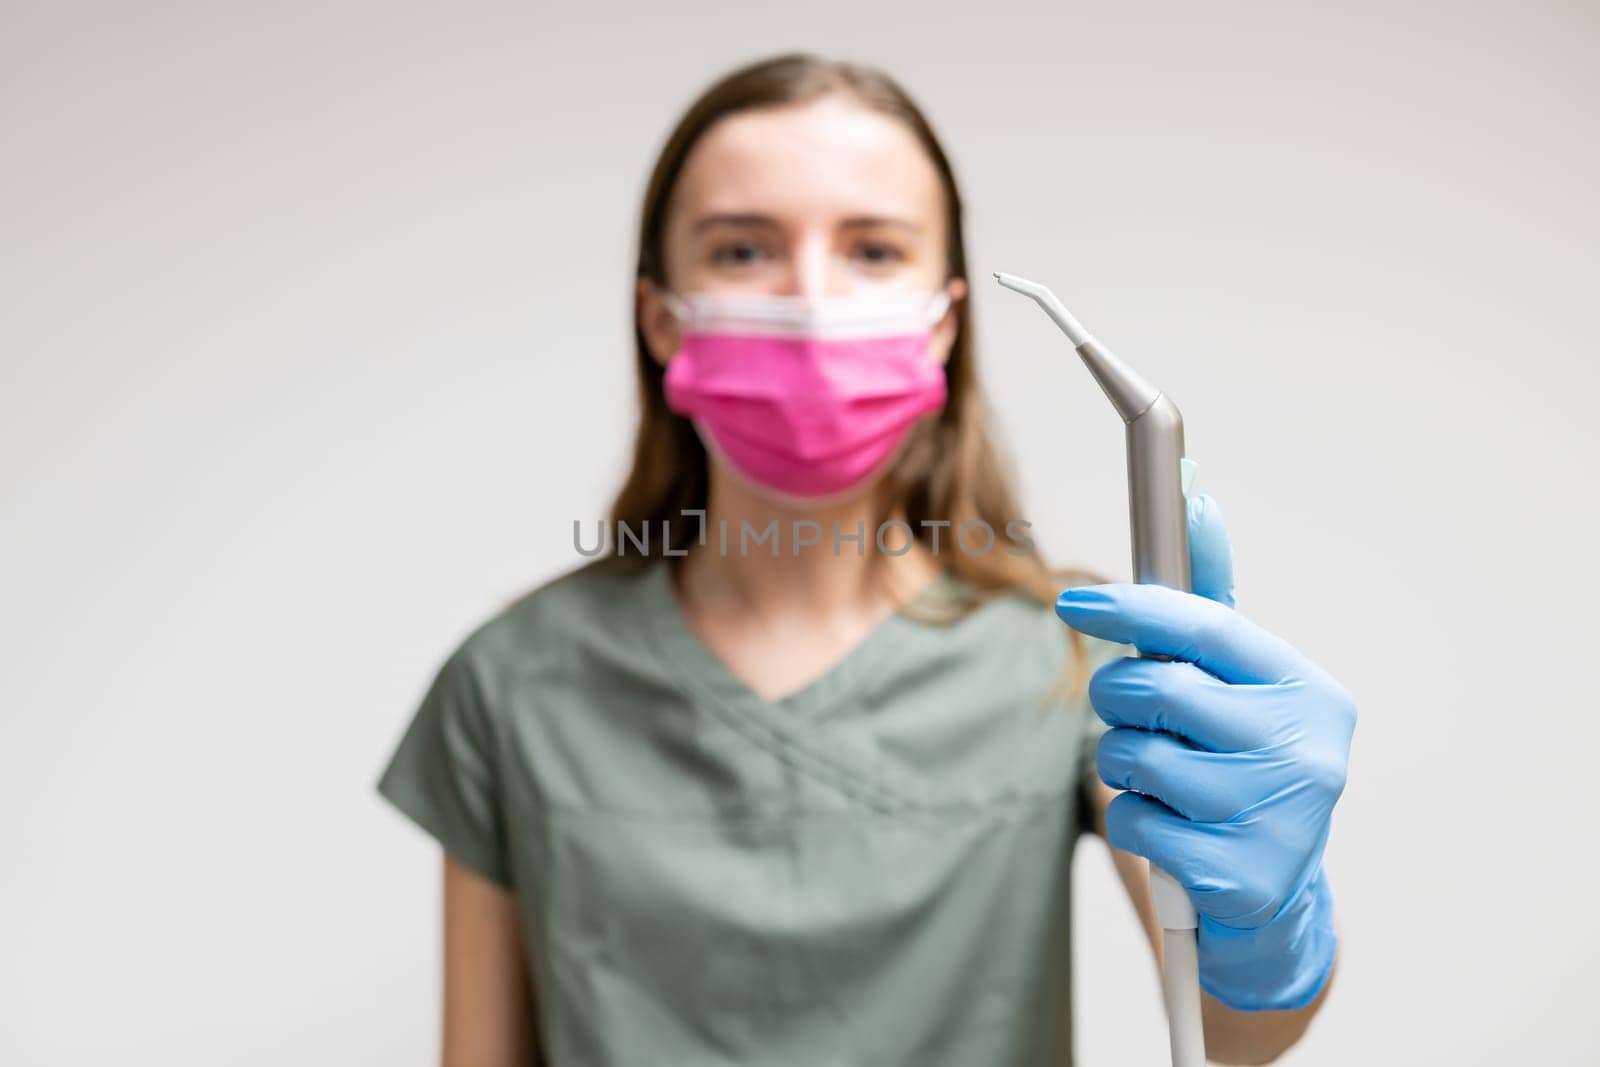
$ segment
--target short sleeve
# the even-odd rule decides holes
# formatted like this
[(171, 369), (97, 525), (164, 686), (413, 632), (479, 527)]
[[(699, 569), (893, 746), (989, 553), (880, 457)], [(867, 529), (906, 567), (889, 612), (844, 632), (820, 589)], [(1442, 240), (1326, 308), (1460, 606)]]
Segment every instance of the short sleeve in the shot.
[(481, 685), (463, 646), (450, 655), (436, 673), (378, 783), (378, 792), (441, 844), (450, 856), (486, 879), (508, 888), (512, 887), (496, 773), (495, 735)]

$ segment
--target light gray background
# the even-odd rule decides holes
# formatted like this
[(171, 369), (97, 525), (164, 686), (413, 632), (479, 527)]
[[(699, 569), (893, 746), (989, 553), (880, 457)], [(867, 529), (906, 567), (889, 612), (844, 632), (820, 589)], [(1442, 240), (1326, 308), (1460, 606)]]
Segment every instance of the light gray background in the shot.
[[(6, 4), (0, 29), (1, 583), (0, 802), (3, 820), (0, 1062), (429, 1064), (437, 1027), (437, 852), (378, 800), (372, 783), (430, 676), (452, 645), (515, 593), (574, 565), (570, 520), (598, 517), (623, 472), (633, 414), (629, 306), (635, 218), (649, 162), (684, 105), (726, 68), (793, 45), (885, 65), (924, 105), (965, 183), (980, 352), (1042, 543), (1058, 559), (1128, 573), (1120, 426), (1046, 318), (987, 279), (995, 268), (1039, 278), (1182, 405), (1200, 486), (1223, 506), (1237, 551), (1239, 608), (1320, 660), (1360, 698), (1361, 719), (1328, 859), (1346, 938), (1339, 987), (1291, 1064), (1595, 1062), (1596, 775), (1594, 473), (1597, 13), (1586, 5), (1343, 5), (1317, 13), (1224, 4), (709, 5)], [(1078, 863), (1079, 1051), (1086, 1065), (1164, 1063), (1164, 1032), (1153, 965), (1101, 847), (1087, 844)]]

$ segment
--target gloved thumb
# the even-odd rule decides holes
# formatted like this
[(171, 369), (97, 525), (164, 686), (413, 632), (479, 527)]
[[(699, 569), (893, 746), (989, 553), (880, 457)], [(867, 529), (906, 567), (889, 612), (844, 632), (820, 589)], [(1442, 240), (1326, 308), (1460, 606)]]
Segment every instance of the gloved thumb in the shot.
[(1192, 592), (1231, 607), (1235, 607), (1232, 550), (1221, 511), (1215, 500), (1205, 494), (1192, 494), (1187, 499), (1188, 531)]

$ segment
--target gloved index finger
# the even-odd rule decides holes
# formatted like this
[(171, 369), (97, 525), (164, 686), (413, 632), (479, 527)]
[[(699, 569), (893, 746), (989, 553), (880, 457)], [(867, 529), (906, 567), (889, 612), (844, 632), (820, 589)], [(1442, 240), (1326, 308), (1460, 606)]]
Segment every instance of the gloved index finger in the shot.
[(1222, 680), (1233, 684), (1275, 684), (1307, 674), (1307, 661), (1292, 645), (1247, 619), (1236, 610), (1201, 596), (1155, 584), (1112, 583), (1070, 588), (1059, 595), (1056, 610), (1059, 617), (1078, 631), (1110, 641), (1134, 645), (1143, 654), (1158, 654), (1193, 663)]

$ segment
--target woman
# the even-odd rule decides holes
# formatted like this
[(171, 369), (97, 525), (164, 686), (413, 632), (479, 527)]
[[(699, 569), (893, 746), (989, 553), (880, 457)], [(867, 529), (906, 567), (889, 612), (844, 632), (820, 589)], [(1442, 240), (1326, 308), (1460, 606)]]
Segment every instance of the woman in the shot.
[(1195, 593), (1108, 582), (1084, 588), (1037, 558), (985, 429), (972, 347), (960, 200), (948, 160), (911, 100), (879, 71), (790, 54), (730, 74), (694, 104), (667, 143), (646, 190), (635, 307), (641, 415), (632, 469), (612, 509), (615, 549), (524, 596), (476, 628), (441, 666), (379, 788), (445, 847), (445, 1064), (1030, 1064), (1071, 1062), (1069, 879), (1078, 829), (1105, 835), (1160, 963), (1146, 859), (1173, 873), (1197, 904), (1208, 1052), (1223, 1062), (1263, 1062), (1297, 1041), (1326, 994), (1337, 950), (1321, 848), (1343, 780), (1354, 705), (1332, 678), (1232, 610), (1230, 550), (1214, 503), (1195, 495), (1190, 510)]

